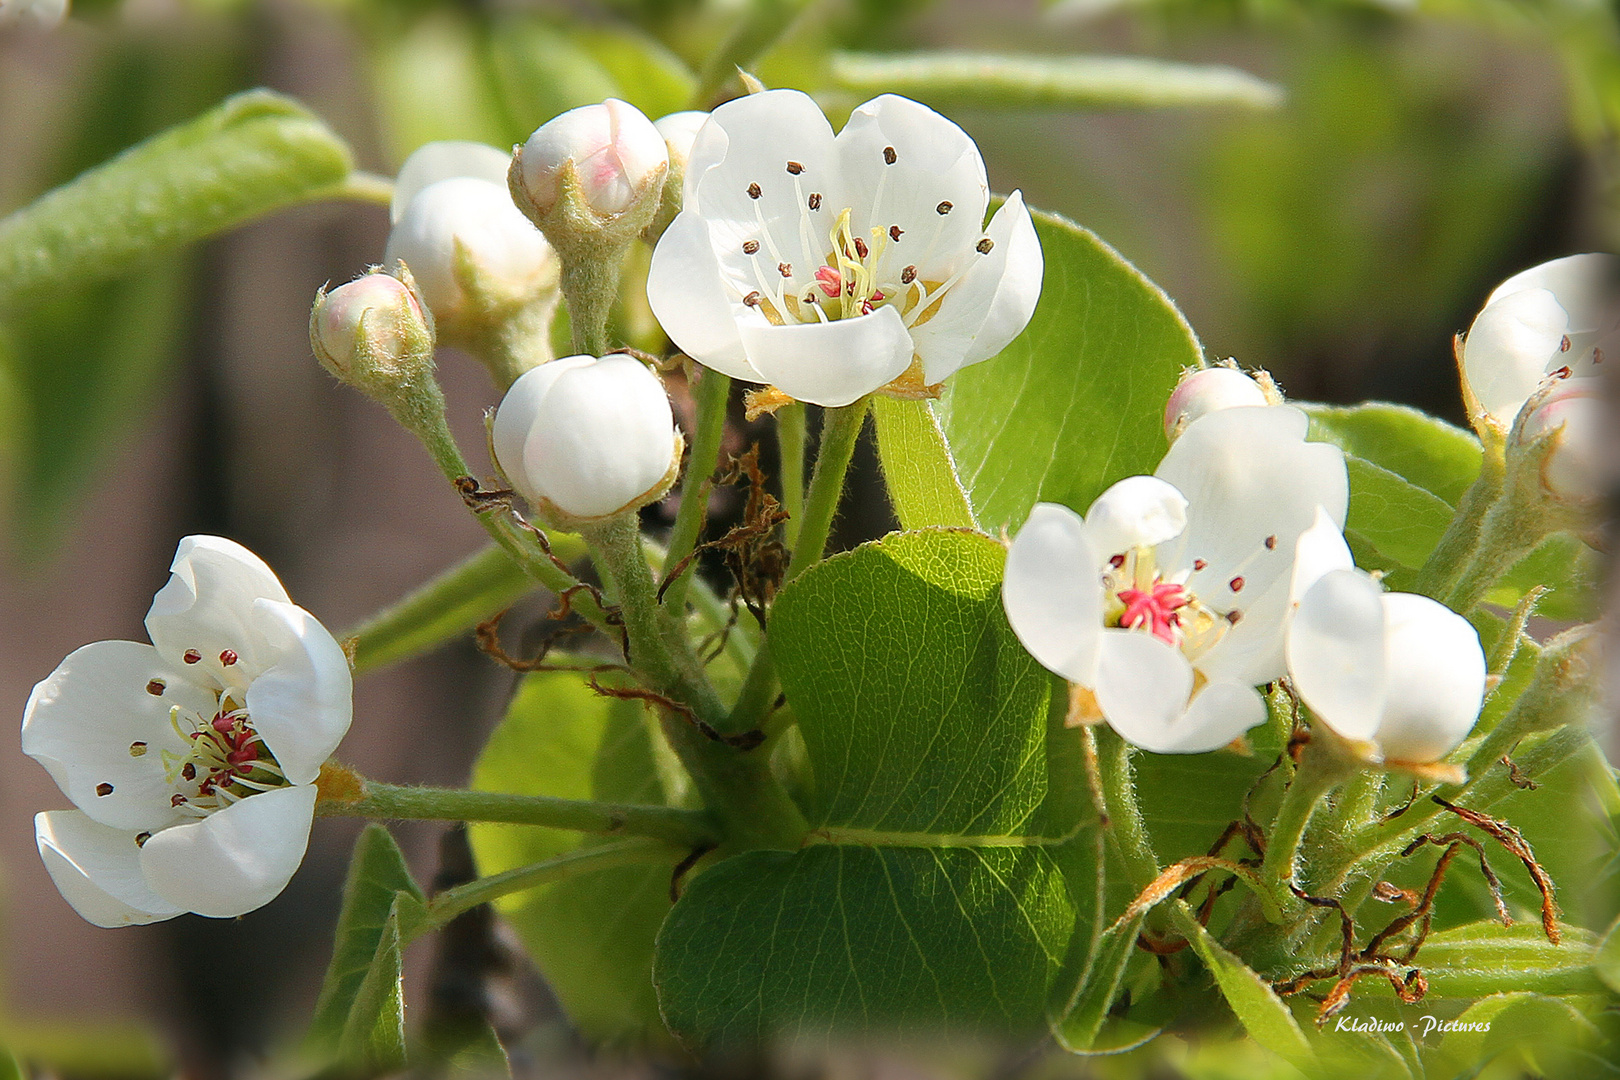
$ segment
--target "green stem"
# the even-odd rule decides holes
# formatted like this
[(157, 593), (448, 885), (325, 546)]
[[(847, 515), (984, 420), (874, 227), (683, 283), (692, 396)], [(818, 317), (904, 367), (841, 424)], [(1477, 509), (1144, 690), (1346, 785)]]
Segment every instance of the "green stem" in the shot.
[(1479, 475), (1461, 498), (1451, 523), (1419, 572), (1413, 591), (1437, 599), (1451, 588), (1466, 567), (1478, 546), (1481, 529), (1487, 514), (1502, 492), (1505, 466), (1501, 453), (1487, 446)]
[(1539, 515), (1527, 512), (1522, 505), (1510, 496), (1498, 499), (1486, 515), (1471, 559), (1440, 600), (1455, 611), (1466, 614), (1479, 604), (1500, 578), (1548, 535)]
[(715, 737), (731, 732), (724, 709), (682, 639), (675, 638), (680, 653), (673, 653), (656, 602), (656, 587), (641, 544), (636, 516), (623, 513), (584, 532), (598, 566), (618, 597), (630, 643), (630, 662), (646, 687), (674, 705), (661, 711), (663, 732), (692, 777), (707, 807), (721, 820), (728, 838), (742, 845), (796, 848), (808, 826), (786, 791), (770, 772), (767, 755), (743, 751)]
[(710, 817), (706, 813), (670, 807), (615, 804), (552, 797), (388, 784), (366, 779), (359, 799), (348, 801), (322, 801), (317, 808), (320, 815), (410, 820), (475, 821), (521, 824), (599, 834), (649, 837), (688, 847), (717, 843), (719, 836)]
[(1276, 887), (1279, 898), (1287, 894), (1289, 885), (1294, 883), (1300, 845), (1307, 827), (1322, 797), (1347, 775), (1344, 764), (1330, 747), (1318, 743), (1307, 746), (1302, 760), (1286, 790), (1266, 840), (1266, 850), (1260, 876), (1263, 882)]
[(391, 205), (394, 192), (394, 182), (388, 177), (369, 172), (356, 170), (350, 173), (341, 181), (334, 185), (316, 190), (305, 197), (302, 201), (311, 203), (332, 200), (350, 200), (384, 206)]
[(806, 441), (806, 409), (802, 403), (795, 401), (778, 410), (775, 417), (780, 461), (779, 469), (784, 509), (789, 516), (784, 529), (784, 542), (790, 552), (795, 548), (800, 529), (804, 503), (804, 461)]
[[(665, 578), (694, 550), (703, 526), (710, 484), (717, 465), (724, 433), (731, 378), (709, 369), (703, 369), (695, 386), (694, 399), (696, 416), (679, 509), (670, 537), (662, 569)], [(696, 566), (687, 568), (680, 580), (673, 583), (665, 594), (668, 611), (684, 612), (689, 581), (696, 572)]]
[(574, 350), (578, 354), (600, 357), (608, 353), (608, 323), (613, 303), (617, 297), (621, 267), (625, 250), (605, 254), (599, 259), (578, 259), (564, 258), (560, 278), (561, 290), (567, 306)]
[(1160, 869), (1135, 795), (1129, 745), (1107, 725), (1096, 725), (1088, 730), (1094, 733), (1097, 744), (1098, 771), (1105, 810), (1108, 816), (1108, 834), (1125, 865), (1130, 885), (1140, 894), (1158, 877)]
[(848, 469), (864, 421), (869, 398), (863, 398), (851, 405), (824, 410), (820, 442), (815, 467), (806, 499), (798, 537), (786, 576), (789, 581), (821, 559), (839, 503)]
[(407, 942), (444, 926), (457, 916), (473, 908), (507, 895), (588, 873), (625, 866), (653, 864), (674, 864), (687, 853), (682, 849), (662, 842), (637, 839), (586, 848), (460, 885), (437, 894), (426, 906), (423, 919), (409, 927)]

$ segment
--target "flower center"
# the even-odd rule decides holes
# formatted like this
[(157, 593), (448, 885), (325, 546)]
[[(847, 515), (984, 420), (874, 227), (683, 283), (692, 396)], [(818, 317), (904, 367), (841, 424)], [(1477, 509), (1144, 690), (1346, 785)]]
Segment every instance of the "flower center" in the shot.
[(1119, 590), (1117, 598), (1125, 606), (1119, 617), (1119, 626), (1130, 629), (1146, 629), (1156, 637), (1172, 645), (1178, 644), (1177, 635), (1180, 622), (1180, 610), (1194, 603), (1193, 598), (1182, 585), (1161, 580), (1145, 590), (1132, 587)]
[(174, 788), (170, 803), (175, 809), (202, 818), (258, 792), (289, 786), (285, 774), (250, 722), (249, 713), (228, 692), (221, 695), (216, 712), (210, 717), (189, 713), (176, 704), (170, 708), (171, 727), (189, 746), (187, 753), (163, 752), (165, 778)]
[(1223, 614), (1201, 601), (1190, 580), (1204, 567), (1195, 562), (1193, 575), (1179, 574), (1169, 577), (1160, 572), (1152, 548), (1139, 548), (1113, 556), (1104, 575), (1106, 625), (1142, 630), (1181, 650), (1191, 661), (1210, 650), (1242, 616), (1236, 608)]
[[(753, 258), (751, 266), (755, 286), (742, 297), (744, 305), (757, 308), (772, 324), (826, 322), (866, 315), (885, 304), (896, 305), (908, 329), (926, 322), (938, 313), (942, 299), (959, 283), (973, 263), (972, 257), (954, 258), (956, 253), (935, 251), (943, 230), (901, 243), (909, 231), (897, 223), (869, 228), (866, 235), (858, 235), (852, 224), (853, 206), (840, 209), (822, 244), (814, 239), (822, 227), (823, 195), (806, 187), (814, 184), (802, 162), (786, 162), (798, 209), (797, 237), (773, 236), (761, 208), (763, 185), (752, 181), (746, 189), (754, 208), (758, 232), (742, 244), (743, 253)], [(868, 220), (892, 220), (893, 208), (884, 208), (888, 172), (885, 167), (874, 190)], [(940, 265), (959, 267), (925, 279), (918, 267)], [(950, 201), (940, 201), (931, 211), (943, 219), (955, 209)], [(884, 256), (917, 246), (916, 261)], [(884, 166), (893, 166), (899, 158), (893, 146), (882, 150)], [(984, 236), (973, 249), (981, 255), (991, 252), (995, 243)]]

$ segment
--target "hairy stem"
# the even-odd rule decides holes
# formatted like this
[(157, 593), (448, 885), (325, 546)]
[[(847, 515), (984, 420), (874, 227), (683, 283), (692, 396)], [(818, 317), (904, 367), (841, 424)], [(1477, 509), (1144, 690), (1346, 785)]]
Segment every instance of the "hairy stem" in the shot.
[(1487, 446), (1480, 473), (1461, 498), (1451, 523), (1419, 572), (1412, 591), (1438, 599), (1450, 590), (1471, 560), (1479, 544), (1481, 529), (1487, 514), (1502, 492), (1505, 466), (1501, 452)]
[[(694, 550), (703, 526), (709, 486), (717, 465), (724, 434), (727, 406), (731, 384), (730, 378), (716, 371), (703, 368), (693, 392), (696, 416), (677, 517), (670, 536), (662, 570), (665, 577)], [(669, 609), (678, 613), (684, 611), (689, 582), (697, 570), (694, 566), (668, 588), (666, 599)]]
[(791, 552), (796, 546), (804, 504), (804, 460), (806, 440), (806, 411), (803, 404), (795, 401), (778, 410), (775, 417), (780, 461), (779, 470), (784, 509), (789, 516), (784, 529), (784, 542)]
[(1126, 867), (1130, 885), (1140, 894), (1159, 877), (1159, 866), (1135, 794), (1129, 745), (1107, 725), (1092, 725), (1085, 730), (1096, 739), (1098, 772), (1107, 818), (1108, 833)]

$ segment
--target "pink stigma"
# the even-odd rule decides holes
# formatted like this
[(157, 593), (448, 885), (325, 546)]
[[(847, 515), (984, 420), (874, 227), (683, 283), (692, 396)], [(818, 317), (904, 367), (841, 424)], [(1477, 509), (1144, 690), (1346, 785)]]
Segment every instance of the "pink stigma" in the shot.
[(837, 297), (842, 289), (843, 285), (840, 272), (832, 267), (823, 265), (815, 274), (815, 278), (819, 286), (829, 298)]
[(1181, 585), (1160, 581), (1148, 591), (1132, 588), (1120, 590), (1118, 597), (1125, 606), (1118, 625), (1130, 629), (1148, 629), (1156, 637), (1172, 645), (1176, 644), (1174, 632), (1179, 626), (1178, 609), (1189, 603), (1191, 599)]

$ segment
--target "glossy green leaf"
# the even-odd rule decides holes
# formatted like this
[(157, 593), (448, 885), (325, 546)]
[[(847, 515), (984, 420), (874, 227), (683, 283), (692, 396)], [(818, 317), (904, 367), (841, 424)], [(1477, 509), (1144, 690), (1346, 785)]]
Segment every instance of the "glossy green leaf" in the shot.
[(931, 403), (878, 396), (873, 399), (872, 411), (888, 497), (903, 527), (910, 529), (940, 526), (976, 528), (973, 509), (962, 486), (952, 455)]
[(1480, 472), (1483, 453), (1475, 435), (1410, 407), (1382, 402), (1371, 402), (1350, 406), (1296, 403), (1311, 416), (1310, 439), (1334, 443), (1352, 455), (1392, 472), (1454, 507)]
[(1563, 926), (1563, 943), (1556, 946), (1546, 939), (1539, 922), (1518, 923), (1505, 927), (1497, 922), (1483, 921), (1429, 935), (1418, 957), (1429, 983), (1429, 992), (1436, 997), (1475, 999), (1498, 993), (1524, 991), (1555, 996), (1606, 992), (1603, 984), (1591, 967), (1597, 944), (1596, 935), (1576, 927)]
[[(477, 625), (505, 609), (536, 587), (534, 583), (499, 546), (491, 545), (450, 568), (344, 636), (353, 641), (353, 665), (356, 675), (432, 649), (455, 637), (470, 633)], [(567, 563), (585, 552), (577, 535), (558, 533), (551, 537), (552, 553)]]
[(1189, 915), (1184, 904), (1178, 903), (1174, 909), (1176, 925), (1189, 941), (1215, 980), (1226, 1002), (1251, 1036), (1261, 1045), (1307, 1073), (1315, 1062), (1312, 1049), (1290, 1011), (1267, 982), (1213, 938), (1205, 928)]
[(1050, 680), (1019, 646), (1006, 623), (998, 594), (1004, 550), (988, 537), (959, 530), (900, 533), (826, 560), (783, 589), (773, 612), (771, 634), (784, 691), (798, 721), (817, 794), (807, 812), (819, 842), (797, 852), (751, 852), (718, 864), (689, 885), (659, 936), (655, 973), (664, 1016), (678, 1036), (693, 1046), (753, 1043), (777, 1035), (940, 1028), (1001, 1032), (1037, 1030), (1075, 925), (1076, 908), (1047, 838), (1029, 833), (1047, 793), (1045, 750)]
[[(401, 851), (385, 827), (369, 823), (356, 841), (344, 884), (343, 902), (334, 938), (333, 952), (325, 975), (308, 1036), (316, 1052), (329, 1053), (336, 1049), (345, 1031), (356, 996), (376, 958), (398, 893), (405, 893), (421, 900), (423, 895), (410, 874)], [(394, 916), (393, 934), (398, 935), (398, 915)]]
[(932, 51), (914, 54), (836, 53), (832, 59), (832, 77), (841, 88), (860, 92), (904, 94), (937, 108), (964, 107), (1047, 108), (1057, 109), (1218, 105), (1269, 109), (1283, 103), (1283, 89), (1245, 71), (1224, 65), (1195, 65), (1138, 57), (1110, 56), (1020, 56)]
[[(574, 1024), (590, 1037), (613, 1042), (657, 1039), (663, 1031), (651, 982), (653, 939), (670, 905), (668, 868), (631, 866), (605, 870), (501, 898), (496, 906), (517, 932)], [(474, 769), (471, 787), (480, 790), (659, 805), (680, 791), (677, 770), (659, 756), (662, 745), (640, 703), (598, 697), (577, 673), (553, 672), (526, 676), (504, 719), (486, 745)], [(605, 840), (556, 830), (497, 824), (473, 824), (468, 833), (481, 875), (499, 873)]]
[(1420, 568), (1451, 522), (1454, 509), (1434, 494), (1411, 483), (1395, 473), (1352, 454), (1345, 454), (1350, 483), (1350, 500), (1344, 532), (1353, 545), (1374, 551), (1383, 557), (1378, 564)]
[(358, 986), (339, 1041), (338, 1058), (349, 1066), (364, 1066), (370, 1071), (387, 1072), (403, 1067), (407, 1056), (404, 1021), (403, 970), (399, 913), (396, 906), (391, 906), (380, 931), (375, 953)]
[(995, 358), (953, 374), (936, 409), (980, 524), (989, 532), (1018, 528), (1036, 501), (1058, 502), (1083, 512), (1108, 484), (1129, 475), (1152, 472), (1165, 451), (1162, 411), (1182, 369), (1200, 363), (1202, 351), (1195, 335), (1166, 295), (1097, 236), (1056, 215), (1034, 214), (1046, 264), (1042, 296), (1028, 328)]
[(348, 147), (302, 106), (282, 96), (263, 90), (236, 95), (205, 115), (151, 138), (0, 220), (0, 309), (12, 307), (45, 290), (70, 283), (76, 287), (117, 276), (153, 256), (307, 198), (344, 180), (352, 165)]

